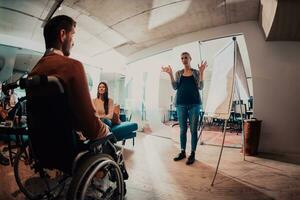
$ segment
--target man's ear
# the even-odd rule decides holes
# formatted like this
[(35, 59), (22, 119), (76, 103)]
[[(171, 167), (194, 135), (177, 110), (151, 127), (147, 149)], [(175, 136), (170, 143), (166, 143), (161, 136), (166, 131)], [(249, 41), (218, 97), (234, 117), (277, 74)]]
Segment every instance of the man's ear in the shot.
[(61, 29), (59, 35), (59, 39), (62, 44), (65, 39), (66, 37), (66, 31), (63, 29)]

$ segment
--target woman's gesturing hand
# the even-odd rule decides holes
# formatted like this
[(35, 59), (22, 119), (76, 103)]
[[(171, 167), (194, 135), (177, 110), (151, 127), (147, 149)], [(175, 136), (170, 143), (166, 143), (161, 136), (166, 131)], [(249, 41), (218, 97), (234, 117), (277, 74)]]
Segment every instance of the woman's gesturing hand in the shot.
[(169, 74), (170, 75), (172, 75), (172, 69), (170, 65), (169, 65), (165, 67), (163, 65), (161, 68), (163, 73), (164, 72), (165, 72)]
[(198, 68), (201, 74), (202, 73), (203, 73), (206, 68), (208, 65), (207, 66), (207, 61), (203, 62), (202, 60), (201, 63), (202, 64), (198, 64)]

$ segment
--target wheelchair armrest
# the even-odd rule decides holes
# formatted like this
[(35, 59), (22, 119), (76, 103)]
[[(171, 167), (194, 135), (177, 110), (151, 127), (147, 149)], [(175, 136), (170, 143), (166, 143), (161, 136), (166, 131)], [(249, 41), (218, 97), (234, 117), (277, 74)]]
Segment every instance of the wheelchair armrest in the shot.
[(72, 173), (76, 172), (75, 171), (76, 166), (79, 160), (83, 158), (85, 156), (91, 153), (99, 153), (103, 152), (103, 149), (106, 144), (114, 145), (111, 143), (116, 143), (117, 141), (114, 135), (110, 131), (104, 138), (93, 140), (87, 140), (82, 143), (78, 144), (80, 145), (78, 154), (74, 160), (72, 166)]
[(94, 140), (89, 140), (88, 142), (89, 150), (93, 152), (98, 151), (100, 150), (102, 145), (109, 141), (116, 144), (117, 140), (114, 135), (114, 134), (110, 132), (110, 133), (106, 134), (108, 135), (103, 138)]

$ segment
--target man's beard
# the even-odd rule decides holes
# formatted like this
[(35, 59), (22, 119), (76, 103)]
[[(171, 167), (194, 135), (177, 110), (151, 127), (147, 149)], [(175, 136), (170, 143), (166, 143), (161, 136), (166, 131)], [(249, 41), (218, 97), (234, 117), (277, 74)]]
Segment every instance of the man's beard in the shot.
[(70, 46), (71, 46), (69, 41), (67, 40), (65, 40), (62, 44), (62, 51), (64, 55), (65, 56), (69, 56), (70, 54)]

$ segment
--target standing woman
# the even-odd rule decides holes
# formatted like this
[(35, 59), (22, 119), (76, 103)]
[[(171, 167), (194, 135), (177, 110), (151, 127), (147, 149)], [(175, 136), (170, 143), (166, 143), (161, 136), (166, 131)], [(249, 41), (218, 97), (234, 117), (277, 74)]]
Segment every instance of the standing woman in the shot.
[(174, 161), (178, 161), (186, 158), (186, 152), (187, 130), (188, 126), (187, 123), (187, 119), (189, 119), (190, 128), (191, 136), (191, 153), (186, 162), (187, 166), (193, 164), (195, 160), (195, 154), (197, 143), (197, 133), (200, 111), (201, 106), (202, 102), (200, 98), (199, 90), (203, 90), (203, 79), (204, 71), (207, 66), (207, 62), (201, 62), (201, 65), (198, 64), (198, 70), (191, 68), (191, 62), (192, 58), (188, 52), (183, 52), (181, 55), (181, 59), (184, 69), (177, 71), (174, 78), (173, 74), (172, 69), (170, 65), (166, 67), (162, 67), (162, 71), (168, 73), (170, 77), (173, 89), (177, 91), (175, 101), (176, 108), (179, 122), (180, 130), (180, 139), (181, 151), (174, 159)]
[(104, 82), (100, 82), (98, 86), (97, 94), (97, 98), (93, 99), (93, 103), (95, 107), (96, 111), (96, 112), (101, 120), (103, 122), (110, 127), (112, 126), (112, 122), (114, 106), (113, 99), (109, 98), (108, 95), (108, 87), (106, 83)]

